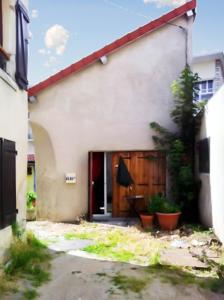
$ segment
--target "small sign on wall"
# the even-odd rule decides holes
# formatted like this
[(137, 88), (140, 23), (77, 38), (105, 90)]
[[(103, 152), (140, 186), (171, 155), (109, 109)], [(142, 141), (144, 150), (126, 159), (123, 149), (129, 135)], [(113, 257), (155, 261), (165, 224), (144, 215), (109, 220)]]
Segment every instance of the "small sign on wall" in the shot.
[(75, 184), (77, 180), (76, 178), (76, 174), (74, 173), (66, 173), (65, 178), (67, 184)]

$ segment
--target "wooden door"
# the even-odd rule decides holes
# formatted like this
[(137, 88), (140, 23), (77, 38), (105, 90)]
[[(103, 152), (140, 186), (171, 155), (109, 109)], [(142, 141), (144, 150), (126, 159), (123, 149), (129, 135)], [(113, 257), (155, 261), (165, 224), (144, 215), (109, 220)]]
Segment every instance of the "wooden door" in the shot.
[[(131, 216), (131, 212), (129, 203), (126, 199), (127, 196), (132, 196), (137, 195), (142, 196), (142, 200), (137, 200), (136, 199), (137, 203), (136, 207), (138, 211), (145, 211), (149, 198), (153, 195), (161, 192), (165, 192), (166, 186), (166, 162), (164, 154), (160, 152), (156, 151), (136, 151), (134, 152), (124, 152), (114, 153), (112, 160), (113, 184), (113, 217), (124, 217)], [(134, 180), (134, 184), (130, 187), (126, 188), (121, 186), (117, 183), (117, 174), (118, 164), (120, 156), (123, 158), (129, 172)]]

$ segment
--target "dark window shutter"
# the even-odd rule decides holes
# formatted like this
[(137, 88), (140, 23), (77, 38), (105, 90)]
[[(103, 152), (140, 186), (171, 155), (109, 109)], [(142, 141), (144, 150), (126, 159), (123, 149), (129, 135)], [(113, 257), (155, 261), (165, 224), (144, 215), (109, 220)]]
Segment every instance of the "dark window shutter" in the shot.
[(16, 7), (16, 75), (15, 75), (17, 83), (21, 89), (27, 89), (28, 85), (27, 75), (28, 71), (28, 28), (29, 18), (28, 13), (26, 9), (22, 3), (21, 0), (17, 0)]
[(16, 219), (17, 210), (16, 207), (16, 155), (15, 142), (3, 139), (0, 139), (0, 225), (2, 229), (12, 224)]

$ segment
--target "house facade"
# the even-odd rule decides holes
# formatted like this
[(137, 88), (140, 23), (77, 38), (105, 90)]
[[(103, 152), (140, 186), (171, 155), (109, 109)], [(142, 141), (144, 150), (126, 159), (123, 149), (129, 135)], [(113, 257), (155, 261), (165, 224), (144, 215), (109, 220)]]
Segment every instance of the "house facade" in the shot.
[(223, 230), (222, 197), (222, 170), (222, 153), (223, 149), (222, 116), (223, 106), (222, 101), (224, 90), (223, 91), (224, 77), (224, 55), (222, 52), (195, 57), (193, 60), (193, 71), (199, 74), (200, 79), (199, 86), (199, 100), (209, 100), (205, 110), (199, 135), (197, 137), (197, 164), (196, 169), (198, 178), (201, 183), (199, 202), (200, 215), (201, 221), (205, 226), (214, 228), (217, 234), (222, 241), (224, 240)]
[[(195, 15), (196, 1), (191, 1), (184, 5), (134, 31), (88, 56), (33, 87), (29, 89), (29, 101), (30, 119), (35, 141), (35, 145), (37, 180), (37, 215), (39, 219), (49, 219), (55, 221), (73, 221), (78, 216), (86, 214), (90, 216), (99, 217), (111, 216), (116, 217), (127, 217), (130, 212), (129, 196), (138, 198), (142, 209), (149, 196), (158, 192), (166, 192), (166, 176), (165, 161), (163, 155), (155, 150), (149, 123), (155, 121), (168, 128), (173, 129), (174, 125), (169, 116), (170, 111), (173, 106), (173, 97), (171, 91), (172, 81), (178, 78), (186, 63), (191, 63), (191, 39), (192, 27)], [(124, 161), (134, 183), (131, 187), (124, 187), (118, 184), (117, 171), (120, 165), (120, 158)]]
[(15, 220), (22, 221), (25, 219), (26, 207), (26, 202), (25, 198), (26, 190), (26, 172), (27, 150), (27, 90), (27, 45), (28, 39), (27, 32), (27, 27), (29, 20), (27, 11), (28, 1), (26, 0), (11, 1), (7, 0), (1, 0), (0, 3), (0, 107), (0, 166), (1, 170), (0, 174), (0, 257), (2, 257), (5, 249), (8, 247), (11, 239), (11, 230), (10, 226)]
[(207, 55), (205, 55), (194, 57), (193, 62), (192, 68), (194, 73), (198, 73), (200, 78), (200, 82), (198, 84), (199, 88), (199, 92), (198, 99), (201, 100), (207, 100), (211, 98), (219, 89), (223, 84), (224, 82), (224, 55), (221, 51), (220, 53), (216, 53)]

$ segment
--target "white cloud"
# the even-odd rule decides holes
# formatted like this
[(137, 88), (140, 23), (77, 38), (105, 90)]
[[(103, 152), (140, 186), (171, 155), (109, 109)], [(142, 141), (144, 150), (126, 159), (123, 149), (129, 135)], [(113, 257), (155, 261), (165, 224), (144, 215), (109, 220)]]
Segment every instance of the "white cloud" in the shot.
[(34, 18), (38, 18), (39, 14), (38, 10), (37, 9), (33, 9), (31, 12), (31, 17)]
[(33, 37), (33, 35), (31, 31), (29, 29), (28, 34), (28, 39), (30, 39), (30, 41)]
[(50, 56), (49, 59), (50, 64), (51, 63), (55, 63), (57, 60), (55, 56)]
[(152, 3), (156, 4), (157, 7), (172, 6), (179, 6), (184, 4), (189, 1), (187, 0), (143, 0), (143, 1), (145, 4)]
[(63, 26), (56, 24), (48, 29), (46, 32), (45, 37), (45, 44), (48, 49), (53, 49), (57, 55), (62, 55), (64, 52), (66, 48), (67, 43), (70, 35), (69, 33)]
[(38, 49), (38, 53), (44, 55), (48, 52), (47, 51), (45, 48), (40, 48), (42, 49)]
[(57, 58), (54, 56), (50, 56), (46, 62), (44, 64), (45, 67), (49, 68), (54, 67), (57, 62)]

